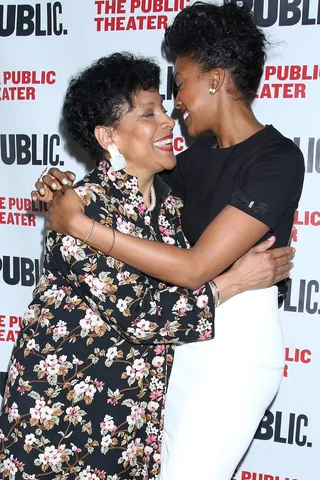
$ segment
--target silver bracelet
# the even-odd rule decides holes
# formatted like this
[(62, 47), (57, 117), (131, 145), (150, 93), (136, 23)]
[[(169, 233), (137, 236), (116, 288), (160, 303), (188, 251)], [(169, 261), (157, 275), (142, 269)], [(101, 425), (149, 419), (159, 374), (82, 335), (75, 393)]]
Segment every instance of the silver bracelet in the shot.
[(214, 280), (211, 280), (210, 282), (212, 286), (214, 291), (215, 303), (215, 307), (218, 307), (220, 304), (220, 292)]
[(82, 246), (87, 242), (91, 235), (93, 231), (95, 223), (95, 219), (93, 217), (92, 219), (92, 225), (88, 234), (85, 238), (84, 240), (79, 243), (79, 246)]

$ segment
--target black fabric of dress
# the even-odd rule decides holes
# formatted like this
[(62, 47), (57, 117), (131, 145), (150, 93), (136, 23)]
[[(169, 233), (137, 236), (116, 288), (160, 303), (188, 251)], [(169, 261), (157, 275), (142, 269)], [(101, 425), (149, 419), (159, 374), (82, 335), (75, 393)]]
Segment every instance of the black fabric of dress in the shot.
[[(195, 244), (207, 226), (226, 205), (230, 204), (267, 225), (270, 229), (261, 241), (273, 234), (277, 237), (273, 248), (288, 245), (295, 212), (301, 195), (305, 170), (303, 156), (299, 148), (289, 139), (285, 137), (272, 126), (268, 125), (246, 140), (234, 146), (226, 148), (219, 148), (215, 137), (201, 137), (188, 149), (177, 156), (177, 165), (173, 171), (164, 173), (163, 178), (172, 187), (172, 194), (183, 199), (182, 223), (184, 232), (191, 245)], [(285, 287), (282, 283), (279, 287), (280, 292), (284, 293)]]

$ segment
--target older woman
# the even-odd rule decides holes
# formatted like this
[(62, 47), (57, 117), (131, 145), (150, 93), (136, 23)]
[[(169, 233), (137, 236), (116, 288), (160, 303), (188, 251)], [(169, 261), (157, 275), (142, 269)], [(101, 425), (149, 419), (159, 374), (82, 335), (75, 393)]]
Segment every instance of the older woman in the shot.
[[(197, 2), (180, 13), (166, 33), (166, 45), (176, 54), (175, 79), (178, 91), (175, 104), (180, 111), (190, 134), (196, 137), (209, 130), (217, 137), (202, 137), (188, 150), (179, 156), (177, 165), (172, 174), (165, 177), (175, 195), (185, 201), (181, 223), (193, 248), (185, 250), (118, 235), (112, 255), (157, 278), (194, 289), (230, 266), (253, 245), (270, 235), (277, 236), (277, 247), (287, 244), (303, 185), (304, 163), (300, 150), (272, 126), (264, 126), (254, 116), (251, 106), (259, 85), (266, 57), (266, 38), (254, 23), (251, 12), (228, 1), (219, 6)], [(247, 292), (230, 300), (216, 310), (216, 335), (214, 341), (178, 346), (167, 396), (163, 456), (163, 479), (168, 480), (200, 478), (204, 480), (229, 480), (252, 439), (258, 424), (280, 385), (284, 363), (284, 347), (277, 309), (278, 287), (254, 292)], [(84, 217), (76, 196), (70, 190), (55, 202), (50, 213), (51, 226), (83, 239), (90, 227), (90, 220)], [(112, 244), (112, 232), (98, 224), (89, 240), (91, 245), (104, 251)], [(217, 302), (221, 284), (219, 279), (214, 286)], [(280, 294), (284, 292), (283, 285), (279, 285)]]
[[(49, 232), (46, 239), (44, 271), (24, 318), (24, 324), (13, 352), (6, 389), (4, 410), (0, 420), (0, 470), (2, 478), (31, 480), (39, 478), (109, 480), (136, 478), (159, 478), (160, 446), (164, 402), (173, 351), (170, 345), (212, 339), (214, 302), (211, 287), (207, 284), (194, 291), (165, 284), (144, 275), (110, 256), (115, 245), (115, 230), (141, 238), (165, 242), (181, 247), (187, 247), (181, 228), (179, 207), (182, 201), (171, 196), (168, 188), (155, 174), (176, 165), (172, 150), (173, 120), (166, 115), (159, 93), (159, 67), (149, 60), (128, 54), (115, 54), (98, 61), (72, 80), (66, 95), (63, 111), (70, 133), (100, 164), (79, 183), (76, 190), (81, 199), (79, 208), (90, 220), (90, 228), (81, 241), (65, 234)], [(251, 272), (257, 261), (255, 255), (249, 254), (229, 273), (220, 277), (229, 287), (221, 290), (222, 299), (256, 285), (272, 284), (265, 266), (252, 282)], [(89, 237), (99, 225), (112, 228), (113, 240), (105, 255), (89, 246)], [(288, 249), (284, 249), (276, 277), (288, 276)], [(118, 149), (126, 155), (127, 168), (123, 171), (123, 159)], [(107, 151), (110, 162), (103, 159)]]

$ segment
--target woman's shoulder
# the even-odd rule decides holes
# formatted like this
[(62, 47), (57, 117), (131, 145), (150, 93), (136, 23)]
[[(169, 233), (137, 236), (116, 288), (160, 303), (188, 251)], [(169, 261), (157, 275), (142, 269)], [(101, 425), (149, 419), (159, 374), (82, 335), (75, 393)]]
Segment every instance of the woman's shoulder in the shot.
[(90, 193), (99, 195), (103, 195), (108, 198), (111, 194), (114, 195), (115, 191), (120, 189), (123, 183), (123, 178), (117, 178), (117, 174), (110, 168), (108, 166), (105, 162), (101, 162), (97, 167), (93, 169), (89, 172), (79, 181), (75, 184), (74, 188), (77, 193), (81, 197)]
[(182, 152), (177, 155), (177, 161), (183, 161), (184, 163), (188, 160), (192, 161), (196, 156), (206, 154), (216, 147), (217, 144), (216, 137), (210, 134), (211, 135), (205, 135), (198, 138), (186, 149)]
[(285, 136), (270, 124), (263, 133), (263, 138), (257, 138), (257, 142), (254, 154), (251, 158), (251, 165), (260, 163), (263, 164), (271, 164), (271, 162), (277, 165), (277, 169), (290, 167), (290, 170), (297, 172), (297, 171), (304, 172), (304, 157), (298, 145), (291, 139)]

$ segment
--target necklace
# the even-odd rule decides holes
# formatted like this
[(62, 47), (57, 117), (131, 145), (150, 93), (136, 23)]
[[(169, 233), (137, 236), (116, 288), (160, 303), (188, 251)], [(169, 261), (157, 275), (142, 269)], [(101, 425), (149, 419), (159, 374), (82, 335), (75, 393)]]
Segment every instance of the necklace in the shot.
[(149, 213), (153, 211), (156, 205), (156, 195), (155, 190), (153, 184), (151, 185), (150, 194), (150, 206), (147, 210)]

